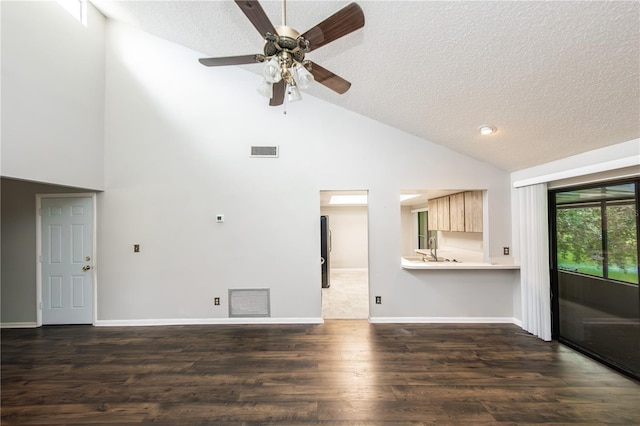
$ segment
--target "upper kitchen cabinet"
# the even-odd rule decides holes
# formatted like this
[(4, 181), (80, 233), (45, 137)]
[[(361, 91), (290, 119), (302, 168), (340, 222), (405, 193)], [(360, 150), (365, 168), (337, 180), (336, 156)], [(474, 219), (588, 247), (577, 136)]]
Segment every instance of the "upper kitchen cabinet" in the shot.
[(465, 232), (465, 193), (452, 194), (454, 195), (449, 196), (450, 222), (450, 231), (459, 232)]
[(439, 230), (446, 231), (450, 231), (450, 202), (449, 197), (443, 197), (438, 199), (437, 206), (438, 216)]
[(469, 191), (464, 193), (464, 232), (483, 232), (483, 195), (482, 191)]
[(429, 218), (429, 230), (448, 231), (450, 230), (450, 201), (448, 196), (446, 197), (442, 197), (429, 200), (429, 211), (431, 212)]
[(482, 191), (466, 191), (450, 195), (429, 200), (429, 230), (460, 232), (483, 232), (483, 208)]

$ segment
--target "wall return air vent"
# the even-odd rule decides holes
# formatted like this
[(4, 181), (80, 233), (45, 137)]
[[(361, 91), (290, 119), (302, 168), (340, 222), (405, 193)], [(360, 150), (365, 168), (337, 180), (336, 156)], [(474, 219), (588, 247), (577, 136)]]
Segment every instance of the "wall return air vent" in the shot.
[(251, 146), (251, 152), (250, 157), (268, 158), (277, 158), (279, 154), (278, 146)]
[(270, 317), (270, 297), (268, 288), (261, 288), (259, 289), (229, 289), (229, 317)]

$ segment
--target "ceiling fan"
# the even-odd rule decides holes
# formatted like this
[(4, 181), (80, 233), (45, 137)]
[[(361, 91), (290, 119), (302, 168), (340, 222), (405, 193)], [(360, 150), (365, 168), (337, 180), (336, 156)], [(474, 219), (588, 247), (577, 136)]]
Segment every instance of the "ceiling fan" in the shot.
[(352, 84), (336, 74), (305, 58), (306, 54), (356, 30), (364, 26), (364, 15), (359, 5), (355, 3), (351, 3), (302, 34), (286, 25), (286, 0), (282, 1), (282, 25), (275, 28), (257, 0), (234, 0), (246, 16), (264, 39), (263, 53), (238, 56), (211, 58), (202, 58), (198, 61), (206, 66), (217, 66), (238, 65), (254, 63), (264, 63), (263, 73), (265, 80), (257, 90), (270, 99), (270, 105), (275, 106), (283, 104), (286, 92), (289, 102), (301, 99), (297, 86), (304, 89), (314, 80), (340, 94), (345, 93)]

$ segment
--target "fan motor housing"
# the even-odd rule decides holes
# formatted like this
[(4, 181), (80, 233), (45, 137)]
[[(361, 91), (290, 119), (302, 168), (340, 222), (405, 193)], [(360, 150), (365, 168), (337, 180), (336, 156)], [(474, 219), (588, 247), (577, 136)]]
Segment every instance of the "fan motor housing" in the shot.
[(308, 44), (304, 38), (300, 37), (299, 32), (292, 28), (287, 26), (276, 26), (277, 37), (269, 34), (265, 38), (264, 53), (265, 57), (271, 57), (282, 51), (290, 53), (294, 60), (300, 63), (304, 62), (305, 53), (308, 49)]

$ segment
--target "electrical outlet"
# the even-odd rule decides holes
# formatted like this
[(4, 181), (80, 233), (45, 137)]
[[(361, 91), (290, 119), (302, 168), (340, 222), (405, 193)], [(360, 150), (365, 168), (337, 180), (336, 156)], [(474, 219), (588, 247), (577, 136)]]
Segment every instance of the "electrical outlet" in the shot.
[(140, 252), (140, 245), (138, 244), (134, 244), (133, 249), (134, 252), (136, 253)]
[(214, 300), (214, 304), (215, 306), (219, 306), (220, 304), (220, 297), (215, 297)]
[(508, 247), (503, 247), (503, 254), (505, 255), (509, 255), (510, 253), (510, 248)]
[(376, 304), (380, 304), (382, 303), (381, 300), (381, 296), (375, 296), (375, 302)]

